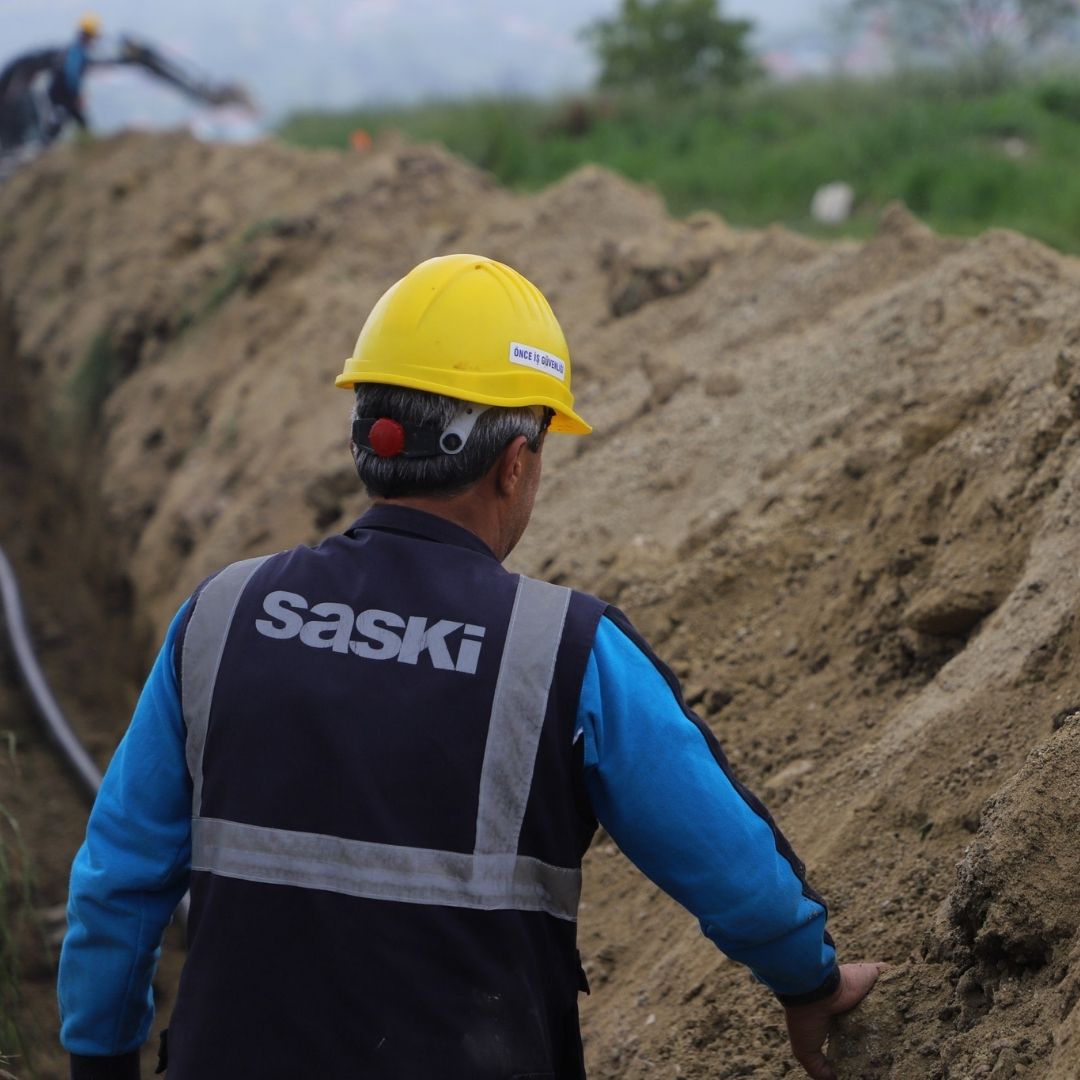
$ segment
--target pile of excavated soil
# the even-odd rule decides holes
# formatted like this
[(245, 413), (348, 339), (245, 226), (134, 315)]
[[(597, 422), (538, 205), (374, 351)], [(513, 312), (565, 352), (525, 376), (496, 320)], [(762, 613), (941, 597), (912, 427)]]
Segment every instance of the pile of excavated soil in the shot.
[[(768, 802), (828, 900), (842, 959), (885, 959), (894, 966), (864, 1007), (844, 1022), (832, 1047), (843, 1077), (1070, 1077), (1080, 1074), (1080, 810), (1080, 689), (1071, 669), (1080, 646), (1080, 264), (1018, 235), (996, 231), (972, 240), (942, 239), (894, 206), (868, 242), (817, 243), (781, 230), (738, 232), (711, 214), (673, 222), (655, 194), (591, 167), (534, 196), (515, 196), (439, 149), (385, 143), (369, 155), (308, 154), (279, 147), (213, 148), (182, 137), (128, 136), (54, 153), (0, 189), (0, 307), (16, 346), (7, 363), (45, 424), (13, 475), (38, 475), (37, 454), (61, 462), (92, 497), (54, 550), (35, 514), (54, 497), (41, 482), (6, 506), (0, 537), (36, 538), (36, 611), (56, 611), (77, 588), (127, 603), (126, 639), (141, 666), (177, 605), (205, 574), (238, 557), (315, 540), (363, 511), (347, 449), (348, 398), (330, 385), (370, 306), (386, 286), (423, 258), (454, 250), (486, 253), (520, 268), (549, 295), (571, 342), (578, 406), (597, 433), (547, 444), (545, 483), (530, 532), (510, 561), (515, 568), (597, 593), (624, 608), (683, 680), (688, 701), (710, 722), (744, 780)], [(701, 936), (695, 922), (647, 881), (601, 835), (588, 858), (580, 942), (594, 991), (584, 1006), (587, 1060), (595, 1077), (793, 1077), (778, 1007)], [(77, 621), (52, 626), (55, 650), (97, 651), (86, 603)], [(0, 773), (0, 803), (21, 782)], [(70, 857), (69, 818), (55, 843)], [(127, 719), (118, 709), (107, 729), (118, 737)], [(90, 701), (90, 730), (104, 723)]]

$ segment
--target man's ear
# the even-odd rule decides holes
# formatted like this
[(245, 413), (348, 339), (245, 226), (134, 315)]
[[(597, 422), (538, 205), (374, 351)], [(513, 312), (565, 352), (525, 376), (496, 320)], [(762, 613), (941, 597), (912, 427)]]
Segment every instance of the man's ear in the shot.
[(496, 471), (495, 479), (498, 494), (505, 497), (511, 496), (514, 492), (524, 473), (525, 467), (524, 455), (527, 451), (528, 441), (524, 435), (519, 435), (512, 440), (501, 453), (495, 467)]

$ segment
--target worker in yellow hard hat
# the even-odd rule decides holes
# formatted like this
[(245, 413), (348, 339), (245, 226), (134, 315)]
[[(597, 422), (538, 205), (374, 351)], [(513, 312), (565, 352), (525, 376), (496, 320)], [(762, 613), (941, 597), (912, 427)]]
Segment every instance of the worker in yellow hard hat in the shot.
[(58, 135), (68, 121), (74, 121), (82, 131), (89, 129), (82, 100), (82, 83), (87, 69), (92, 62), (91, 47), (101, 34), (101, 20), (96, 14), (86, 13), (79, 19), (75, 40), (60, 54), (48, 87), (48, 95), (54, 113), (45, 126), (45, 140), (50, 141)]
[(101, 18), (93, 12), (87, 12), (80, 19), (78, 25), (79, 34), (88, 41), (90, 41), (100, 36), (102, 28)]
[(795, 1056), (817, 1080), (833, 1075), (821, 1051), (831, 1015), (850, 1009), (871, 989), (880, 965), (837, 964), (823, 900), (806, 884), (804, 869), (762, 805), (736, 781), (710, 729), (684, 705), (677, 681), (619, 611), (588, 594), (509, 572), (502, 565), (530, 522), (547, 434), (588, 434), (572, 393), (570, 351), (559, 323), (541, 292), (514, 269), (488, 258), (460, 253), (423, 262), (388, 290), (371, 312), (336, 384), (353, 391), (351, 454), (373, 505), (354, 523), (321, 543), (233, 563), (201, 585), (176, 615), (122, 745), (108, 770), (73, 870), (59, 994), (73, 1077), (129, 1077), (152, 1020), (154, 953), (174, 905), (190, 886), (189, 950), (165, 1047), (169, 1080), (364, 1076), (368, 1080), (438, 1077), (442, 1080), (581, 1079), (585, 1074), (576, 998), (587, 985), (575, 944), (582, 857), (599, 823), (639, 867), (698, 917), (706, 936), (775, 991), (785, 1008)]

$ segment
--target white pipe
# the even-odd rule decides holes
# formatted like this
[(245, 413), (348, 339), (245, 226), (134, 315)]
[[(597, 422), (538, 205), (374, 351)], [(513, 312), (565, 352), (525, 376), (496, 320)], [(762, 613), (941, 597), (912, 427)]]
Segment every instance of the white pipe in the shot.
[[(20, 675), (53, 743), (77, 778), (81, 786), (92, 801), (101, 785), (102, 775), (74, 732), (51, 690), (38, 662), (31, 643), (17, 580), (9, 560), (0, 546), (0, 605)], [(175, 917), (182, 929), (186, 928), (189, 900), (185, 894), (178, 907)]]

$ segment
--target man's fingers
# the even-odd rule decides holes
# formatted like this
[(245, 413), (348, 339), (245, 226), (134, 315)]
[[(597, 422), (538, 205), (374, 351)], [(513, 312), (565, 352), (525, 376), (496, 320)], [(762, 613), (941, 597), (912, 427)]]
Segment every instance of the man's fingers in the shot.
[(799, 1060), (807, 1075), (814, 1080), (835, 1080), (835, 1072), (832, 1066), (821, 1052), (817, 1051), (816, 1053), (805, 1056)]
[(828, 1033), (829, 1023), (829, 1014), (824, 1010), (814, 1010), (809, 1006), (803, 1010), (789, 1010), (786, 1017), (790, 1042), (795, 1058), (813, 1080), (832, 1080), (834, 1074), (831, 1066), (821, 1051)]
[(841, 964), (840, 971), (841, 983), (833, 997), (808, 1005), (786, 1009), (787, 1027), (794, 1056), (812, 1080), (835, 1080), (835, 1071), (822, 1051), (833, 1017), (853, 1009), (869, 992), (887, 965), (878, 963)]

